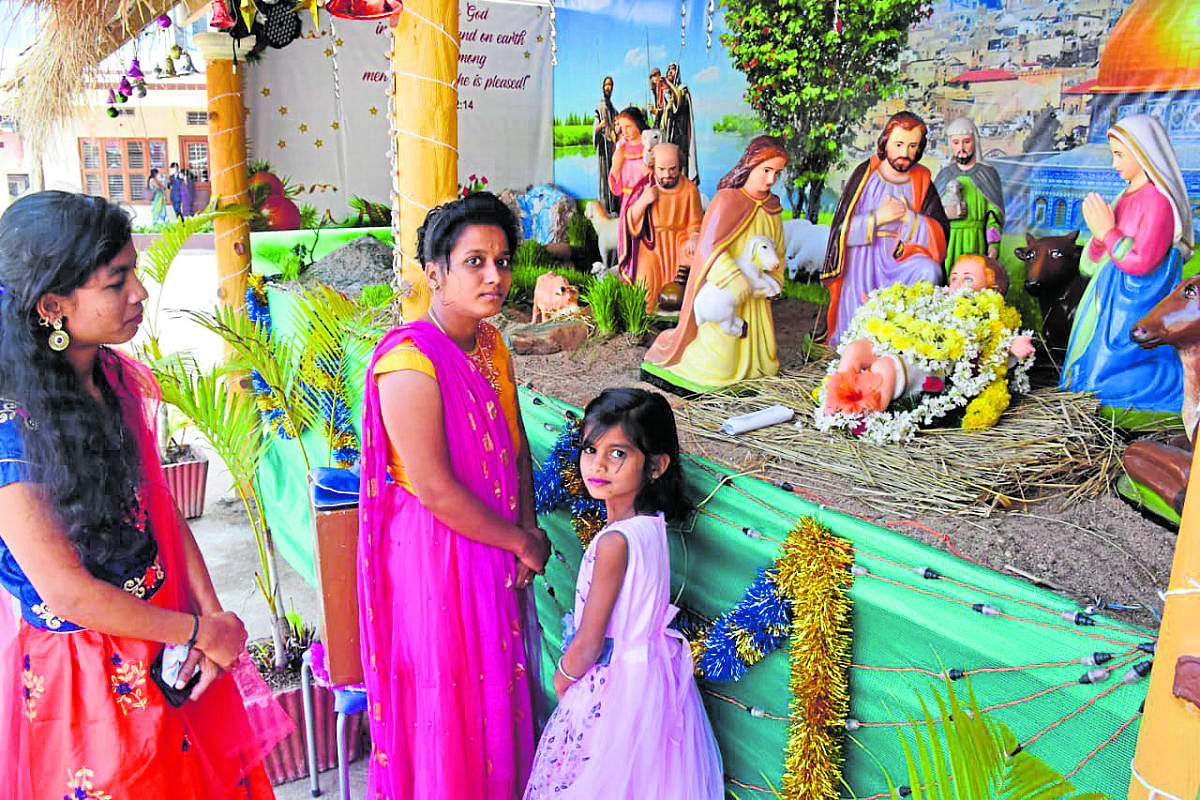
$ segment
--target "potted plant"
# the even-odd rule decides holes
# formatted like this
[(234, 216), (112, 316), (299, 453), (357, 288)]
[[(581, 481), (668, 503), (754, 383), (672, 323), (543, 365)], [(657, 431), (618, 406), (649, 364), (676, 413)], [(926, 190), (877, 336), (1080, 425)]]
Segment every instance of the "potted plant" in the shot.
[[(291, 737), (282, 742), (265, 762), (273, 782), (284, 782), (306, 774), (299, 680), (300, 657), (312, 642), (312, 630), (283, 612), (274, 541), (263, 511), (264, 503), (256, 473), (274, 435), (296, 438), (307, 469), (315, 463), (300, 436), (310, 429), (319, 431), (326, 444), (319, 463), (340, 462), (357, 457), (357, 447), (347, 447), (347, 422), (353, 394), (363, 379), (364, 355), (378, 337), (384, 310), (352, 302), (328, 286), (319, 284), (295, 289), (301, 334), (293, 340), (273, 332), (263, 308), (252, 314), (218, 305), (212, 312), (184, 312), (187, 318), (220, 337), (235, 355), (229, 364), (202, 368), (187, 354), (158, 355), (152, 364), (166, 403), (178, 409), (211, 445), (232, 475), (235, 493), (243, 503), (259, 557), (254, 577), (273, 624), (270, 639), (250, 644), (252, 657), (280, 702), (299, 725)], [(327, 768), (334, 760), (333, 692), (315, 687), (314, 706), (318, 728), (318, 768)], [(243, 390), (248, 374), (251, 391)]]
[(162, 464), (165, 478), (170, 491), (185, 519), (198, 518), (203, 514), (209, 463), (207, 457), (198, 449), (185, 441), (186, 434), (192, 429), (190, 423), (175, 409), (164, 404), (166, 437), (166, 445), (162, 447)]

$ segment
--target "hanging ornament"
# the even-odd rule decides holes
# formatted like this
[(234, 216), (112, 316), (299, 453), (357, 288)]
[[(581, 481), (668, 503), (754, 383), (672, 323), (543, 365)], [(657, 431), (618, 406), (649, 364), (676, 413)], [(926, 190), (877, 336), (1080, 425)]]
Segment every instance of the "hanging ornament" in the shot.
[(266, 7), (264, 29), (264, 36), (268, 46), (278, 49), (282, 48), (299, 38), (301, 31), (301, 25), (299, 16), (294, 9), (289, 8), (285, 3), (278, 2)]
[(107, 115), (111, 118), (115, 118), (119, 116), (119, 112), (118, 109), (111, 105), (106, 109)]
[(167, 56), (164, 61), (163, 73), (164, 77), (177, 77), (178, 73), (177, 74), (173, 58)]
[(258, 14), (258, 9), (253, 0), (240, 0), (239, 8), (242, 19), (247, 26), (252, 26), (254, 23)]
[(156, 21), (159, 27), (163, 29), (169, 28), (173, 24), (170, 16), (166, 13), (161, 13), (156, 17)]
[(682, 51), (686, 44), (687, 20), (687, 9), (686, 0), (681, 1), (681, 34), (680, 47)]
[(117, 102), (116, 92), (110, 87), (107, 98), (107, 102), (110, 106), (115, 105), (118, 101)]
[(835, 0), (834, 18), (833, 31), (839, 34), (843, 31), (843, 23), (840, 14), (840, 0)]
[(293, 12), (298, 12), (302, 9), (307, 8), (311, 15), (314, 29), (319, 29), (320, 23), (318, 14), (321, 4), (321, 0), (299, 0), (292, 9)]
[(147, 89), (144, 80), (139, 78), (133, 82), (133, 90), (136, 97), (140, 99), (144, 98), (147, 94)]
[(332, 15), (346, 19), (355, 20), (371, 20), (389, 17), (402, 11), (403, 5), (401, 0), (328, 0), (325, 6), (326, 10)]
[(116, 97), (118, 104), (124, 104), (128, 102), (129, 97), (126, 95), (118, 92)]
[(711, 50), (712, 42), (712, 35), (714, 24), (715, 5), (713, 0), (708, 0), (705, 7), (705, 25), (706, 47), (706, 52)]
[(140, 67), (139, 61), (136, 57), (132, 59), (130, 68), (126, 74), (128, 78), (137, 79), (144, 79), (144, 74)]
[(123, 77), (121, 80), (117, 90), (120, 95), (126, 98), (132, 93), (132, 86), (127, 77)]
[(169, 53), (170, 57), (177, 60), (181, 57), (183, 51), (180, 45), (176, 44), (171, 46)]
[(227, 30), (236, 24), (229, 12), (224, 0), (212, 0), (211, 9), (210, 26), (222, 30)]

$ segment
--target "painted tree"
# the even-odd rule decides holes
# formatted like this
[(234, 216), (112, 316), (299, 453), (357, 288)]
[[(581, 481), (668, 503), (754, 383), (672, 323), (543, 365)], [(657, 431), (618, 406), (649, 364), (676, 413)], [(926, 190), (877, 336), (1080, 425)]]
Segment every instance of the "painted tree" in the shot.
[(830, 169), (836, 164), (843, 147), (859, 131), (870, 108), (900, 88), (900, 54), (906, 43), (909, 26), (931, 10), (927, 0), (722, 0), (728, 32), (722, 36), (736, 67), (747, 76), (749, 88), (744, 96), (757, 113), (767, 133), (780, 138), (789, 154), (786, 190), (794, 214), (803, 213), (816, 222), (821, 194)]

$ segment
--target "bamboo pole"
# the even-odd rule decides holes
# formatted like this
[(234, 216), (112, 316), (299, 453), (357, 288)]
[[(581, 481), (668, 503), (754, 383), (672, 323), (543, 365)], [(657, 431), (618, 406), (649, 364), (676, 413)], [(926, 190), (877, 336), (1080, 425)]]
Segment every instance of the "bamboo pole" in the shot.
[[(253, 36), (243, 40), (238, 45), (225, 33), (202, 33), (195, 36), (196, 45), (200, 48), (207, 66), (209, 168), (213, 199), (218, 207), (249, 203), (247, 165), (247, 149), (241, 77), (234, 62), (234, 46), (245, 52), (254, 46)], [(249, 220), (243, 219), (217, 218), (213, 223), (219, 281), (217, 296), (221, 304), (240, 308), (244, 302), (251, 257)]]
[[(1193, 490), (1189, 483), (1174, 555), (1174, 559), (1144, 714), (1139, 731), (1128, 797), (1132, 800), (1178, 798), (1193, 800), (1200, 789), (1200, 707), (1173, 695), (1177, 659), (1184, 655), (1200, 657), (1200, 489)], [(1200, 446), (1193, 453), (1191, 476), (1200, 475)]]
[(454, 197), (457, 189), (458, 153), (457, 94), (455, 86), (458, 69), (459, 35), (458, 0), (407, 0), (393, 30), (391, 59), (394, 83), (391, 119), (394, 152), (393, 221), (396, 251), (396, 272), (401, 287), (406, 291), (400, 309), (404, 320), (413, 320), (425, 312), (429, 304), (429, 290), (416, 255), (416, 232), (429, 209)]

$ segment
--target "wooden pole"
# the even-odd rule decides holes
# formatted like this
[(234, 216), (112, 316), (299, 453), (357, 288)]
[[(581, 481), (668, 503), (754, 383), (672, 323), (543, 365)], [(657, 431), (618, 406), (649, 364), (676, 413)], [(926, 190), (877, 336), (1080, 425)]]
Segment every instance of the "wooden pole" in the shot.
[[(1181, 521), (1145, 709), (1139, 731), (1128, 798), (1132, 800), (1166, 800), (1171, 797), (1193, 800), (1200, 789), (1200, 707), (1173, 694), (1177, 659), (1183, 655), (1200, 657), (1200, 489), (1195, 490), (1189, 485)], [(1200, 449), (1198, 445), (1193, 456), (1191, 476), (1200, 475)]]
[[(240, 74), (234, 60), (234, 40), (225, 33), (200, 33), (194, 39), (203, 55), (207, 68), (209, 166), (212, 196), (218, 207), (249, 204), (245, 118)], [(240, 308), (244, 303), (251, 257), (248, 219), (217, 218), (213, 223), (219, 280), (218, 299), (224, 305)], [(255, 38), (249, 37), (239, 42), (239, 52), (248, 52), (253, 46)]]
[(394, 81), (391, 121), (395, 162), (393, 210), (397, 255), (397, 275), (404, 295), (400, 308), (404, 320), (414, 320), (426, 311), (429, 304), (429, 290), (416, 255), (416, 232), (429, 209), (454, 197), (457, 190), (458, 155), (457, 94), (455, 87), (458, 70), (459, 34), (459, 0), (407, 0), (393, 30), (391, 59)]

